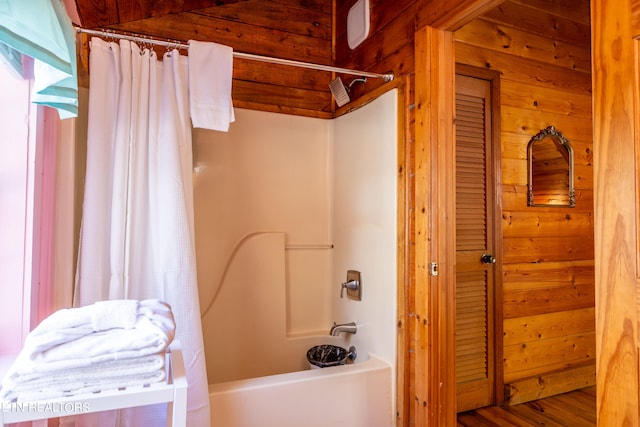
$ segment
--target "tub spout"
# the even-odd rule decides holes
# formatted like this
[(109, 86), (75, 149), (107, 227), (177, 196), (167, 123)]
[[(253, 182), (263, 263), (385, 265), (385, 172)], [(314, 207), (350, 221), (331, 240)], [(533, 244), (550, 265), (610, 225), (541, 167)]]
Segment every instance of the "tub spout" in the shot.
[(356, 322), (352, 322), (343, 324), (336, 324), (335, 321), (330, 331), (330, 335), (335, 336), (339, 335), (342, 332), (353, 334), (356, 334), (357, 330)]

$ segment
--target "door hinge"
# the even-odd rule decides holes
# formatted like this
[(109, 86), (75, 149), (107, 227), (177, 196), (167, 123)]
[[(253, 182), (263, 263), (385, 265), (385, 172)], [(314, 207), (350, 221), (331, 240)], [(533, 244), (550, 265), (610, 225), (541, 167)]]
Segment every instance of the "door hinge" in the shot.
[(430, 275), (433, 276), (438, 276), (438, 263), (436, 262), (431, 262), (430, 265)]

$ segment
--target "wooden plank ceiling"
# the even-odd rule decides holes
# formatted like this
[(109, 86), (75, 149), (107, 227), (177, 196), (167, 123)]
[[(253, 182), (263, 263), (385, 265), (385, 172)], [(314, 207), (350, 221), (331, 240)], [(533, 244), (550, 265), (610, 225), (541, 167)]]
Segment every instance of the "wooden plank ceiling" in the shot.
[[(469, 11), (479, 8), (484, 12), (505, 0), (401, 0), (395, 1), (371, 0), (371, 29), (368, 39), (354, 51), (347, 47), (346, 24), (348, 12), (355, 0), (66, 0), (67, 8), (75, 6), (76, 23), (86, 28), (112, 30), (186, 42), (191, 39), (219, 43), (233, 47), (234, 51), (328, 65), (332, 65), (381, 73), (392, 71), (398, 76), (413, 73), (413, 36), (416, 28), (433, 23), (457, 25), (472, 18)], [(335, 75), (329, 72), (304, 69), (237, 59), (234, 63), (233, 97), (234, 106), (315, 117), (334, 118), (336, 108), (328, 87)], [(365, 88), (357, 86), (352, 98), (357, 98), (383, 84), (380, 79), (370, 79)], [(353, 76), (341, 76), (346, 83)], [(452, 24), (446, 19), (451, 15), (455, 18)]]
[[(332, 65), (332, 0), (277, 0), (271, 1), (249, 0), (75, 0), (81, 27), (96, 29), (110, 29), (121, 32), (142, 34), (161, 39), (171, 39), (185, 42), (191, 39), (216, 42), (233, 47), (234, 51)], [(333, 116), (334, 105), (328, 86), (333, 76), (330, 72), (305, 69), (236, 59), (234, 63), (233, 97), (235, 107), (250, 108), (301, 115), (328, 118)]]

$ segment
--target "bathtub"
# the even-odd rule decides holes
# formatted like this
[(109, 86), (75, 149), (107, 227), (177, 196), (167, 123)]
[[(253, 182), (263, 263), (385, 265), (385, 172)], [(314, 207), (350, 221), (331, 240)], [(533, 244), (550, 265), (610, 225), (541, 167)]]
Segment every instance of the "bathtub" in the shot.
[(393, 415), (392, 368), (390, 364), (375, 355), (370, 355), (368, 360), (348, 365), (319, 369), (314, 369), (209, 385), (212, 427), (335, 427), (339, 426), (360, 427), (395, 427), (395, 419)]

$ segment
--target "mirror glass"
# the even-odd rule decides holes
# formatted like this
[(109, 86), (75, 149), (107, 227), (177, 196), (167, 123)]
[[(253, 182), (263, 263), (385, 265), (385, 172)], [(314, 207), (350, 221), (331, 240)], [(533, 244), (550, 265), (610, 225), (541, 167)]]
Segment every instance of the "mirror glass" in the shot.
[(575, 197), (573, 181), (573, 150), (568, 140), (553, 126), (549, 126), (530, 139), (528, 146), (528, 206), (544, 206), (575, 207)]

